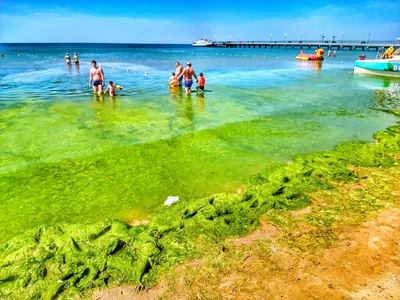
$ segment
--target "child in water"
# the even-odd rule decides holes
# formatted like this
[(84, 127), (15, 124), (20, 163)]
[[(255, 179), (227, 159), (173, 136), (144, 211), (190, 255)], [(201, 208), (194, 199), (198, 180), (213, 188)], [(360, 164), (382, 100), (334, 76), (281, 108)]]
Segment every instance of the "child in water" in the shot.
[(113, 82), (114, 81), (109, 81), (109, 84), (107, 88), (104, 92), (105, 93), (109, 92), (109, 95), (112, 96), (116, 96), (116, 87)]
[(172, 72), (172, 76), (170, 78), (168, 82), (171, 87), (176, 87), (178, 86), (178, 82), (176, 78), (175, 79), (175, 74), (176, 73)]
[(200, 76), (199, 80), (198, 84), (199, 82), (199, 86), (196, 87), (198, 93), (199, 92), (204, 92), (205, 82), (205, 78), (202, 72), (201, 74), (200, 72), (199, 76)]

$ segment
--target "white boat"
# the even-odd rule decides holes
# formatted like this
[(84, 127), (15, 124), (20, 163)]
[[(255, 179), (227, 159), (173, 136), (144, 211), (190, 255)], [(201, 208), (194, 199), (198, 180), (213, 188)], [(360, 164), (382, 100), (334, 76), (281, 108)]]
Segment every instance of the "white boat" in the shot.
[(354, 73), (361, 74), (376, 75), (380, 76), (393, 77), (400, 77), (400, 47), (395, 52), (393, 46), (384, 53), (380, 59), (370, 60), (360, 59), (355, 62)]
[(213, 42), (210, 41), (206, 38), (198, 40), (197, 40), (193, 42), (192, 46), (197, 47), (208, 47), (213, 46)]

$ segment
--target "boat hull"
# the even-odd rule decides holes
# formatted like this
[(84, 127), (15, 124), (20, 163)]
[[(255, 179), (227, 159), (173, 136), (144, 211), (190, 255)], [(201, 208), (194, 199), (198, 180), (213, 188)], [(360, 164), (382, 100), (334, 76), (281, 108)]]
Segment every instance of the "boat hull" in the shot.
[(393, 60), (387, 59), (389, 60), (359, 60), (355, 62), (354, 73), (361, 74), (375, 75), (389, 77), (400, 77), (400, 60)]
[(314, 55), (306, 56), (308, 55), (300, 55), (296, 56), (297, 61), (298, 60), (311, 61), (322, 61), (323, 59), (323, 57), (317, 57)]
[(193, 47), (210, 47), (213, 45), (211, 44), (192, 44)]

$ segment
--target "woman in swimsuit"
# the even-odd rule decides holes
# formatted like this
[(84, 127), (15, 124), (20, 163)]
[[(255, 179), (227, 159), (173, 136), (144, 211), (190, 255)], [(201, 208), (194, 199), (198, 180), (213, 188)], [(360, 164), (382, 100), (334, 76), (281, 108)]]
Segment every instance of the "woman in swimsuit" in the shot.
[(71, 63), (71, 58), (67, 52), (65, 58), (66, 59), (64, 59), (67, 65), (70, 65)]

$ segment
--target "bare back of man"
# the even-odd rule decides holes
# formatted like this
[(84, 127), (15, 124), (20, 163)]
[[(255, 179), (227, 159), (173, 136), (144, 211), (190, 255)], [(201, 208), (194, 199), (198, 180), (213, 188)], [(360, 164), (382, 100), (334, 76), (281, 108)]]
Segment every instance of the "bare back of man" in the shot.
[(186, 93), (190, 93), (191, 91), (191, 87), (193, 84), (193, 76), (196, 80), (197, 83), (198, 81), (198, 79), (194, 70), (192, 69), (191, 64), (192, 63), (188, 62), (186, 67), (183, 72), (183, 76), (185, 81), (185, 87)]
[(102, 68), (97, 66), (97, 65), (96, 61), (92, 61), (92, 67), (90, 70), (90, 78), (89, 85), (92, 85), (93, 87), (93, 91), (96, 93), (102, 93), (103, 88), (104, 84), (104, 73)]

